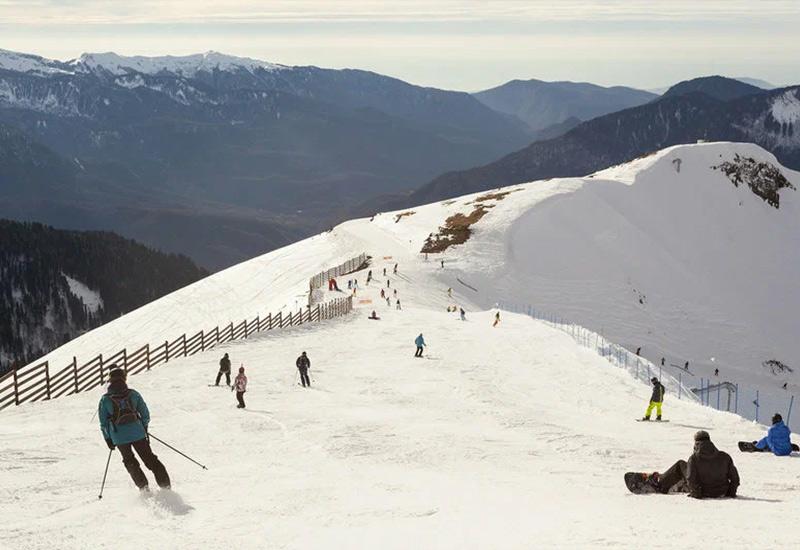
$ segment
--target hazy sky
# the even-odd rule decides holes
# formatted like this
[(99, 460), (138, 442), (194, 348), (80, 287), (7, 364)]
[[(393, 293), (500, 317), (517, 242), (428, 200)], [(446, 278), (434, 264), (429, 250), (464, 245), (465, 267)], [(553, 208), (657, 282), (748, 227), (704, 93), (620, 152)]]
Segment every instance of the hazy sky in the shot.
[(472, 0), (271, 0), (258, 2), (239, 0), (0, 0), (0, 48), (28, 52), (59, 59), (70, 59), (86, 51), (110, 51), (130, 55), (176, 55), (214, 50), (286, 64), (311, 64), (333, 68), (351, 67), (373, 70), (419, 84), (472, 91), (493, 86), (511, 79), (577, 80), (652, 88), (700, 75), (717, 74), (763, 78), (776, 84), (800, 83), (800, 0), (610, 0), (606, 1)]

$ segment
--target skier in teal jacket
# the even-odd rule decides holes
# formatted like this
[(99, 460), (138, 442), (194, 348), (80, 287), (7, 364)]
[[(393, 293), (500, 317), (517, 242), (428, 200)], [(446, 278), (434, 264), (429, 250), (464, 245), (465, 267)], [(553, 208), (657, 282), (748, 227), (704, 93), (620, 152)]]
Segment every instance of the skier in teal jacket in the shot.
[(149, 490), (148, 481), (133, 453), (134, 449), (147, 468), (153, 472), (159, 487), (169, 489), (171, 484), (169, 476), (164, 466), (151, 450), (147, 430), (150, 419), (149, 411), (143, 398), (137, 391), (127, 388), (125, 371), (113, 365), (109, 374), (109, 385), (107, 393), (101, 397), (98, 408), (98, 415), (102, 434), (108, 447), (112, 451), (117, 447), (123, 459), (123, 463), (137, 487), (144, 491)]

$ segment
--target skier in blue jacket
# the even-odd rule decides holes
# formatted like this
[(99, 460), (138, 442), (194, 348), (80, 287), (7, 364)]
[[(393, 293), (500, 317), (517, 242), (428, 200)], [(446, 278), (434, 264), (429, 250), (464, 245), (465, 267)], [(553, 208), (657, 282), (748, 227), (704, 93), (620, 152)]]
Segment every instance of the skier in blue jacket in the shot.
[(415, 353), (415, 357), (422, 357), (423, 349), (426, 345), (422, 334), (421, 332), (417, 338), (416, 336), (415, 343), (415, 344), (417, 348)]
[(779, 456), (786, 456), (791, 454), (792, 448), (790, 438), (791, 431), (784, 423), (780, 414), (776, 413), (772, 419), (772, 426), (770, 427), (766, 436), (755, 444), (758, 449), (766, 452), (770, 451)]
[(132, 451), (135, 450), (147, 468), (153, 472), (159, 487), (169, 489), (171, 484), (169, 476), (164, 466), (151, 450), (147, 430), (150, 419), (149, 411), (143, 398), (137, 391), (128, 388), (126, 381), (126, 372), (113, 365), (109, 375), (109, 384), (107, 393), (101, 397), (98, 410), (101, 432), (110, 451), (118, 448), (123, 459), (123, 463), (137, 487), (143, 491), (149, 490), (148, 481)]

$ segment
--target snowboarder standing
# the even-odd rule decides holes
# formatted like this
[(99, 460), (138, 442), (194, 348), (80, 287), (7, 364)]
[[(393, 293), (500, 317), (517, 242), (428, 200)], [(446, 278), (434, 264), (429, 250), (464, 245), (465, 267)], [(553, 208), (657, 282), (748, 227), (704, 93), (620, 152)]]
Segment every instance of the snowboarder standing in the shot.
[(395, 263), (393, 269), (393, 274), (397, 274), (398, 270), (398, 263)]
[(231, 382), (231, 362), (229, 358), (228, 353), (225, 353), (223, 357), (219, 363), (219, 370), (215, 382), (215, 386), (219, 386), (220, 381), (223, 374), (225, 375), (226, 379), (226, 383), (230, 388)]
[(665, 388), (655, 376), (651, 380), (653, 388), (649, 405), (643, 418), (644, 421), (650, 421), (652, 411), (655, 407), (657, 415), (656, 420), (662, 421), (662, 405), (665, 392)]
[(767, 452), (772, 452), (777, 456), (787, 456), (791, 454), (792, 450), (790, 429), (784, 423), (781, 415), (777, 413), (772, 417), (772, 425), (769, 429), (767, 435), (759, 441), (754, 443), (757, 449)]
[(149, 491), (148, 480), (133, 453), (134, 449), (147, 468), (153, 472), (157, 483), (163, 489), (169, 489), (171, 484), (168, 472), (155, 454), (151, 450), (147, 431), (150, 419), (149, 411), (143, 398), (138, 392), (129, 388), (126, 383), (126, 372), (112, 364), (109, 376), (109, 384), (107, 392), (99, 401), (98, 414), (101, 432), (110, 451), (118, 448), (123, 459), (123, 464), (137, 487), (142, 491)]
[(466, 311), (462, 308), (460, 308), (460, 318), (462, 321), (466, 321), (465, 312)]
[(426, 346), (422, 332), (416, 337), (415, 342), (416, 348), (415, 357), (420, 358), (422, 357), (424, 347)]
[(240, 366), (238, 373), (234, 381), (233, 388), (232, 386), (231, 391), (236, 391), (236, 396), (238, 403), (237, 408), (245, 408), (245, 404), (243, 396), (246, 391), (247, 383), (247, 378), (245, 374), (245, 370), (243, 366)]
[(701, 499), (706, 498), (736, 497), (737, 490), (740, 483), (738, 472), (730, 455), (717, 449), (711, 441), (708, 432), (701, 430), (696, 433), (694, 437), (695, 442), (693, 453), (687, 461), (679, 460), (663, 474), (654, 474), (648, 477), (648, 483), (658, 492), (665, 494), (682, 486), (688, 488), (690, 497)]
[(310, 387), (311, 383), (308, 375), (308, 371), (310, 368), (310, 361), (305, 351), (303, 351), (296, 361), (296, 365), (300, 373), (301, 382), (303, 387)]
[(397, 299), (396, 302), (396, 308), (397, 310), (401, 310), (401, 304), (399, 299)]

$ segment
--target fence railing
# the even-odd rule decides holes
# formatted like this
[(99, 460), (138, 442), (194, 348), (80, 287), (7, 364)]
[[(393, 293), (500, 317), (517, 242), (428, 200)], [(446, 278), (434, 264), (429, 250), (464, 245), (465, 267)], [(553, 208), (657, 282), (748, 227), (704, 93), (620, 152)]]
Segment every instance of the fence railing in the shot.
[(644, 358), (640, 357), (623, 347), (607, 340), (603, 336), (584, 327), (570, 322), (562, 318), (540, 311), (529, 305), (521, 306), (500, 301), (498, 305), (502, 310), (528, 315), (568, 334), (579, 344), (595, 351), (613, 365), (626, 370), (637, 380), (650, 384), (650, 380), (653, 376), (657, 376), (671, 394), (683, 399), (700, 402), (699, 398), (684, 384), (680, 372), (677, 378), (660, 366), (656, 365)]
[(369, 265), (370, 256), (365, 253), (363, 253), (358, 256), (350, 259), (343, 263), (313, 276), (309, 281), (309, 292), (308, 305), (312, 306), (319, 301), (319, 299), (322, 294), (322, 288), (326, 285), (330, 279), (355, 272), (365, 268)]
[[(688, 398), (701, 404), (719, 410), (735, 413), (749, 420), (762, 421), (777, 412), (781, 413), (788, 427), (793, 409), (794, 396), (787, 391), (746, 386), (717, 378), (715, 382), (703, 377), (696, 378), (694, 374), (677, 367), (677, 374), (668, 374), (667, 380), (673, 381), (673, 390), (680, 399)], [(500, 302), (500, 307), (505, 310), (528, 315), (567, 332), (581, 344), (594, 349), (613, 364), (628, 369), (639, 381), (648, 382), (653, 374), (664, 382), (663, 374), (671, 372), (665, 366), (657, 365), (581, 326), (573, 324), (560, 317), (537, 310), (531, 306), (521, 306)], [(665, 384), (669, 390), (670, 385)]]
[(122, 368), (130, 375), (134, 375), (174, 359), (193, 355), (213, 348), (225, 342), (247, 338), (257, 333), (313, 322), (317, 322), (345, 315), (353, 309), (352, 295), (313, 306), (302, 308), (295, 312), (270, 314), (265, 317), (257, 316), (253, 320), (246, 319), (236, 325), (232, 323), (191, 334), (185, 333), (172, 340), (165, 340), (157, 345), (147, 344), (135, 350), (123, 349), (111, 355), (100, 354), (85, 362), (81, 362), (74, 356), (71, 363), (60, 368), (54, 368), (46, 361), (14, 370), (0, 377), (0, 409), (33, 401), (46, 400), (88, 391), (104, 384), (107, 380), (109, 367), (115, 365)]

